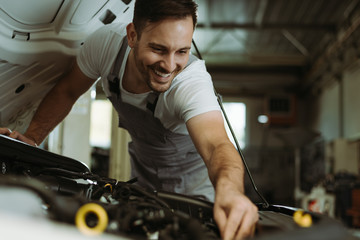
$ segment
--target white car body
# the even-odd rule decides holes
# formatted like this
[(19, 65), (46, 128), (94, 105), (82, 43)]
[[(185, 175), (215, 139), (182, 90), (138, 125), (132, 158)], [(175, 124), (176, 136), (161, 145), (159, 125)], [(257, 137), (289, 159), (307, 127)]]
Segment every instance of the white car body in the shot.
[(7, 127), (23, 132), (27, 127), (40, 101), (51, 88), (70, 68), (80, 47), (88, 35), (103, 25), (113, 22), (132, 22), (134, 0), (25, 0), (0, 0), (0, 126)]

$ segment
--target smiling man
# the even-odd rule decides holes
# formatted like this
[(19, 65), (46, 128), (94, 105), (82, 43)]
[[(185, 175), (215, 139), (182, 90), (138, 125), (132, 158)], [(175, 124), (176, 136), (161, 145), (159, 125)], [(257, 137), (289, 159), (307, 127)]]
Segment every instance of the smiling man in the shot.
[[(146, 26), (140, 36), (136, 31), (134, 24), (129, 24), (127, 27), (129, 46), (134, 49), (130, 53), (127, 67), (125, 71), (126, 75), (124, 76), (123, 83), (124, 88), (137, 93), (147, 92), (151, 90), (159, 93), (164, 92), (170, 88), (172, 81), (175, 77), (185, 66), (188, 61), (192, 38), (193, 21), (191, 17), (187, 17), (183, 19), (171, 19), (163, 20), (154, 26)], [(143, 89), (138, 87), (143, 85)]]
[(85, 42), (78, 56), (73, 70), (56, 85), (43, 100), (28, 129), (23, 135), (15, 131), (11, 133), (8, 129), (1, 128), (0, 132), (33, 145), (40, 144), (56, 125), (64, 119), (77, 99), (92, 86), (100, 76), (104, 91), (119, 115), (119, 126), (128, 130), (132, 139), (129, 148), (131, 159), (132, 177), (138, 177), (138, 184), (147, 189), (170, 191), (207, 199), (214, 202), (214, 216), (224, 239), (237, 239), (252, 235), (258, 218), (257, 208), (244, 194), (244, 173), (242, 161), (237, 151), (227, 137), (222, 116), (213, 89), (211, 78), (207, 72), (203, 61), (198, 59), (190, 54), (191, 43), (196, 23), (196, 4), (191, 0), (136, 0), (133, 22), (127, 25), (119, 23), (107, 25), (94, 32)]

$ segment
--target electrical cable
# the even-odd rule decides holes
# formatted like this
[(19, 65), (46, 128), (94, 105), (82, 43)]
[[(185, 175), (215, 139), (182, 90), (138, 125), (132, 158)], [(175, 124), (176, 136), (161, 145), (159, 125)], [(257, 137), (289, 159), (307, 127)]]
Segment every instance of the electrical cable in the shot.
[[(241, 158), (252, 185), (252, 186), (257, 194), (261, 199), (263, 201), (264, 207), (264, 208), (268, 208), (270, 205), (267, 201), (259, 191), (256, 185), (251, 173), (249, 169), (246, 161), (240, 147), (230, 122), (228, 118), (225, 110), (223, 106), (220, 94), (219, 95), (214, 87), (214, 92), (217, 98), (220, 107), (226, 121), (228, 127), (229, 127), (232, 137), (233, 138), (239, 154)], [(200, 60), (201, 59), (202, 61), (202, 57), (198, 49), (194, 40), (192, 38), (192, 42), (197, 54)]]
[(220, 95), (214, 90), (216, 97), (217, 95), (218, 102), (222, 111), (227, 124), (230, 130), (231, 134), (233, 138), (239, 154), (241, 158), (245, 168), (250, 180), (253, 187), (255, 191), (261, 199), (263, 202), (265, 206), (264, 205), (265, 208), (269, 207), (269, 203), (267, 201), (259, 191), (257, 187), (250, 171), (246, 162), (243, 154), (241, 150), (238, 142), (232, 127), (226, 113), (222, 103)]

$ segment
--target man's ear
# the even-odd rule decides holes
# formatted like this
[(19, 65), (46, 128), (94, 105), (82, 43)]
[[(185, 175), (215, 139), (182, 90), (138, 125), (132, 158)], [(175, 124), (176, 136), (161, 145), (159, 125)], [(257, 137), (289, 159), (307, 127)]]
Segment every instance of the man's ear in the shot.
[(134, 47), (137, 40), (137, 34), (135, 30), (135, 27), (133, 23), (129, 23), (126, 28), (127, 33), (128, 45), (132, 48)]

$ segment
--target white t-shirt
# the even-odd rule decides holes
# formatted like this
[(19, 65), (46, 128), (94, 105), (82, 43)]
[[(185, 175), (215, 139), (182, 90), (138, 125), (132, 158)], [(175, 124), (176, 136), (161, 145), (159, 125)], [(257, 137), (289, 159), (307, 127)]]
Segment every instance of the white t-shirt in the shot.
[[(216, 110), (221, 111), (214, 93), (213, 85), (210, 74), (207, 72), (204, 61), (197, 59), (188, 66), (180, 73), (175, 77), (169, 89), (165, 92), (160, 94), (155, 111), (154, 116), (160, 120), (165, 128), (177, 133), (184, 134), (188, 134), (185, 123), (193, 117), (203, 113)], [(113, 23), (105, 26), (95, 31), (84, 43), (77, 58), (77, 62), (80, 68), (85, 75), (93, 79), (97, 79), (101, 76), (102, 85), (107, 96), (110, 96), (107, 77), (111, 70), (122, 43), (123, 38), (126, 34), (126, 25), (122, 23)], [(125, 68), (126, 61), (123, 62), (119, 72), (121, 95), (123, 101), (142, 109), (146, 110), (146, 99), (149, 93), (135, 94), (128, 92), (122, 88), (122, 79)], [(125, 59), (127, 59), (131, 49), (128, 47), (125, 54)]]

